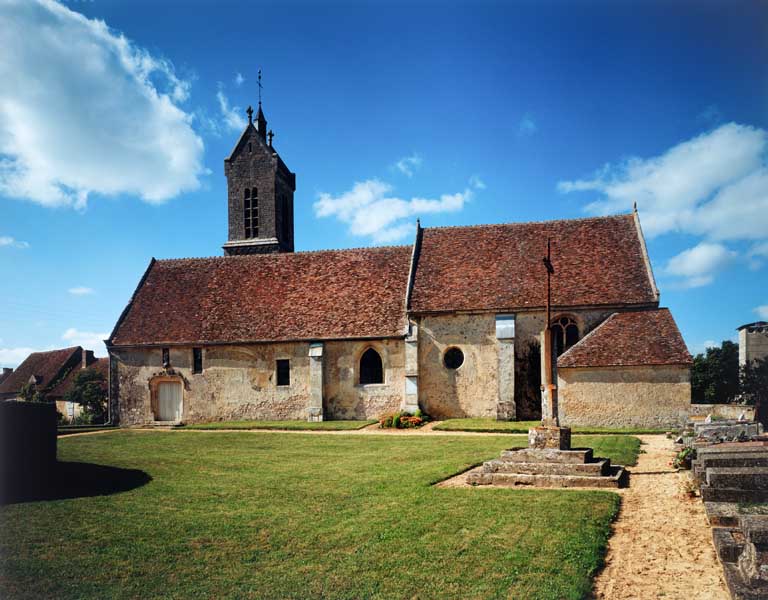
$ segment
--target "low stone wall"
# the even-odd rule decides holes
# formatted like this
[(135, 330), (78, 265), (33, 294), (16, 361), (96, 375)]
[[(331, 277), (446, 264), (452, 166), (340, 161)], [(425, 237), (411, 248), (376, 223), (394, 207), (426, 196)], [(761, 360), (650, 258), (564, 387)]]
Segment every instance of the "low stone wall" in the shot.
[(679, 426), (686, 422), (690, 408), (690, 372), (686, 366), (562, 368), (558, 370), (559, 400), (559, 414), (562, 425), (571, 426), (630, 427), (660, 429)]
[(690, 417), (699, 417), (706, 418), (709, 414), (726, 419), (736, 419), (744, 412), (745, 419), (750, 421), (754, 419), (754, 407), (741, 404), (700, 404), (692, 403), (689, 412)]

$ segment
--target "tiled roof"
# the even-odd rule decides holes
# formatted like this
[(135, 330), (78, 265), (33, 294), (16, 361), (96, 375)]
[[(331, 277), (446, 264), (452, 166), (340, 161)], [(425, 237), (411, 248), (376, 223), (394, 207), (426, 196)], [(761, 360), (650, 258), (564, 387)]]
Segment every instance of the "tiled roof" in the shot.
[[(65, 394), (72, 389), (76, 375), (83, 370), (80, 361), (69, 372), (66, 376), (57, 383), (53, 388), (48, 391), (47, 396), (52, 399), (56, 399), (63, 398)], [(98, 358), (88, 365), (87, 368), (99, 372), (103, 375), (105, 382), (108, 382), (109, 358)]]
[(542, 260), (546, 253), (547, 237), (552, 240), (552, 261), (555, 271), (552, 280), (552, 301), (555, 306), (650, 304), (658, 301), (646, 267), (643, 247), (633, 215), (614, 216), (545, 222), (424, 229), (410, 308), (416, 313), (464, 310), (508, 310), (543, 307), (546, 301), (546, 272)]
[(201, 343), (391, 337), (402, 335), (407, 325), (404, 309), (411, 250), (408, 246), (343, 250), (154, 261), (110, 339), (112, 345), (132, 345), (174, 343)]
[(615, 313), (581, 340), (560, 356), (557, 362), (557, 368), (578, 367), (692, 364), (692, 358), (670, 312), (666, 307), (659, 309)]
[(82, 349), (77, 346), (44, 352), (36, 352), (29, 355), (0, 385), (0, 394), (18, 393), (23, 386), (28, 383), (32, 376), (38, 378), (38, 389), (44, 389), (52, 384), (71, 367), (73, 363), (78, 361)]

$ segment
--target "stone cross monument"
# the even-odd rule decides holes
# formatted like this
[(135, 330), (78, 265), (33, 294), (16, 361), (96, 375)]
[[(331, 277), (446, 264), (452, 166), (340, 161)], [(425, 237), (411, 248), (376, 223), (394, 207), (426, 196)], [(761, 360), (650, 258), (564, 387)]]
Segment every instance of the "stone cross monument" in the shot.
[(560, 427), (558, 414), (556, 378), (553, 367), (553, 348), (551, 330), (551, 277), (555, 272), (551, 260), (551, 240), (547, 238), (547, 254), (543, 259), (547, 274), (547, 288), (545, 328), (541, 335), (542, 379), (542, 417), (541, 426), (529, 429), (529, 448), (551, 448), (563, 450), (571, 449), (571, 428)]

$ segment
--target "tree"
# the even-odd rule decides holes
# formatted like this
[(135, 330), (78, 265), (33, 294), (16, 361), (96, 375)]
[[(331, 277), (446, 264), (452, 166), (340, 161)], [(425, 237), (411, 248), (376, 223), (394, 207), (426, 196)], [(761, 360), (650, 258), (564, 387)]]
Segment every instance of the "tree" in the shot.
[(29, 382), (22, 386), (19, 393), (19, 397), (23, 400), (29, 402), (45, 402), (46, 400), (45, 394), (37, 390), (36, 384)]
[(746, 403), (755, 407), (755, 420), (763, 424), (764, 428), (768, 430), (768, 357), (747, 362), (741, 369), (740, 376), (742, 395)]
[(82, 408), (82, 415), (85, 421), (92, 423), (105, 423), (107, 395), (107, 383), (103, 373), (90, 368), (81, 371), (75, 376), (72, 389), (63, 396), (65, 401), (79, 404)]
[(694, 358), (691, 376), (692, 396), (692, 403), (728, 403), (736, 401), (739, 396), (739, 371), (738, 344), (726, 340), (722, 342), (721, 347), (711, 347), (707, 349), (705, 354), (699, 354)]

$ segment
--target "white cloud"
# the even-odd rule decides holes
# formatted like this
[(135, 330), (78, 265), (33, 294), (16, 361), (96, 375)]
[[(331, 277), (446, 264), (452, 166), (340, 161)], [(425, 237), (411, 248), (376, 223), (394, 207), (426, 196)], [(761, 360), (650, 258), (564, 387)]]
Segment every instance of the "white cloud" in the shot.
[(10, 236), (0, 236), (0, 247), (11, 247), (23, 249), (29, 247), (29, 243), (24, 241), (17, 240)]
[(245, 79), (243, 75), (239, 72), (237, 72), (234, 79), (234, 82), (237, 87), (240, 87), (245, 81)]
[(401, 158), (394, 164), (394, 168), (410, 178), (413, 177), (414, 173), (420, 168), (423, 163), (423, 159), (419, 154), (415, 153), (413, 155)]
[(246, 120), (240, 107), (234, 106), (230, 107), (228, 99), (220, 86), (217, 96), (222, 117), (226, 128), (233, 131), (242, 131), (246, 125)]
[(189, 97), (190, 83), (177, 77), (171, 62), (154, 56), (98, 20), (91, 20), (51, 0), (8, 0), (0, 3), (0, 39), (4, 40), (0, 60), (0, 188), (0, 193), (33, 201), (46, 206), (69, 206), (84, 207), (90, 194), (133, 194), (152, 204), (165, 201), (183, 192), (199, 188), (204, 144), (191, 127), (192, 117), (178, 106)]
[(110, 335), (107, 333), (100, 333), (76, 330), (76, 328), (68, 328), (61, 337), (72, 346), (81, 346), (86, 349), (93, 350), (96, 356), (107, 356), (106, 348), (103, 342)]
[(537, 132), (538, 127), (536, 122), (531, 115), (527, 114), (519, 121), (518, 131), (518, 135), (521, 137), (530, 136)]
[(760, 318), (764, 320), (768, 320), (768, 304), (764, 305), (762, 305), (755, 308), (754, 311)]
[(375, 179), (355, 183), (352, 189), (336, 197), (326, 193), (320, 193), (314, 205), (314, 210), (317, 217), (321, 218), (333, 216), (349, 226), (349, 231), (352, 235), (370, 237), (374, 243), (390, 243), (403, 238), (413, 231), (413, 225), (403, 220), (411, 217), (427, 214), (458, 212), (463, 209), (465, 203), (472, 198), (473, 192), (468, 188), (461, 192), (453, 194), (443, 194), (437, 199), (431, 199), (416, 197), (407, 200), (391, 195), (393, 188), (390, 184)]
[(0, 367), (10, 367), (15, 368), (22, 362), (32, 353), (38, 351), (36, 349), (25, 347), (20, 347), (16, 348), (0, 348)]
[(670, 259), (663, 270), (664, 274), (679, 278), (679, 285), (690, 288), (699, 287), (710, 284), (714, 279), (715, 274), (728, 265), (735, 258), (736, 253), (719, 244), (703, 242), (682, 252)]
[(472, 175), (469, 180), (469, 185), (474, 188), (479, 190), (483, 190), (487, 187), (484, 181), (480, 177), (476, 175)]
[(588, 213), (607, 214), (630, 210), (635, 201), (641, 213), (644, 230), (649, 237), (676, 231), (700, 235), (717, 240), (758, 239), (768, 236), (768, 179), (765, 162), (768, 134), (764, 129), (730, 123), (672, 147), (662, 155), (648, 159), (632, 158), (618, 165), (606, 165), (590, 180), (559, 181), (558, 188), (563, 193), (590, 191), (598, 192), (600, 197), (587, 206)]
[(94, 293), (94, 290), (92, 288), (81, 286), (77, 287), (69, 288), (68, 292), (73, 295), (89, 295)]

